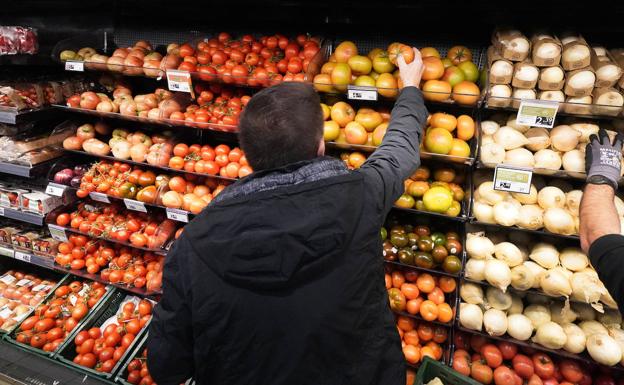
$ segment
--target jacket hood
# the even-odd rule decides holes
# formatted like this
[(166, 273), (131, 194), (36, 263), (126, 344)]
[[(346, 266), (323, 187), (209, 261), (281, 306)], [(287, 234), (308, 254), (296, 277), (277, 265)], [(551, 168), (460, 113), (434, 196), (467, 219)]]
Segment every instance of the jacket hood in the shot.
[(202, 262), (223, 279), (233, 285), (258, 289), (273, 290), (291, 286), (296, 281), (305, 281), (326, 270), (327, 265), (337, 261), (345, 240), (354, 229), (349, 228), (353, 222), (344, 217), (349, 209), (344, 198), (355, 198), (345, 191), (345, 185), (356, 185), (362, 176), (349, 172), (341, 161), (333, 158), (319, 158), (290, 165), (283, 168), (256, 173), (228, 187), (199, 215), (188, 225), (183, 234)]

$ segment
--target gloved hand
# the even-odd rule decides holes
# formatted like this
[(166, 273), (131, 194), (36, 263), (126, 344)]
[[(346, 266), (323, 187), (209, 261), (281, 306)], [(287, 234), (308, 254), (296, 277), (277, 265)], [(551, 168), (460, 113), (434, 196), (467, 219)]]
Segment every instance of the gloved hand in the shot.
[(624, 140), (624, 136), (618, 133), (612, 145), (606, 131), (600, 128), (598, 136), (594, 135), (590, 135), (590, 142), (586, 145), (585, 160), (585, 165), (587, 176), (587, 181), (591, 183), (599, 177), (606, 179), (613, 188), (617, 189), (619, 181), (621, 177), (621, 170), (622, 148)]

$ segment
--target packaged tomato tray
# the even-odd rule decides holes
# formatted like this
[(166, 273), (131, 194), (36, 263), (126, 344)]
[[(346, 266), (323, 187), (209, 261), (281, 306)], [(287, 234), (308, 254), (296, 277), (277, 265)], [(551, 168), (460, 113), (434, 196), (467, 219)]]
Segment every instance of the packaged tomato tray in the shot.
[(60, 350), (58, 359), (85, 372), (106, 378), (112, 378), (118, 372), (126, 358), (132, 353), (135, 345), (139, 342), (151, 320), (154, 301), (125, 294), (123, 291), (117, 291), (112, 295), (110, 300), (80, 327), (80, 331)]
[(97, 282), (81, 280), (69, 281), (74, 278), (70, 277), (60, 286), (19, 325), (9, 336), (9, 341), (29, 350), (45, 355), (52, 356), (79, 328), (90, 316), (94, 310), (100, 309), (115, 289)]

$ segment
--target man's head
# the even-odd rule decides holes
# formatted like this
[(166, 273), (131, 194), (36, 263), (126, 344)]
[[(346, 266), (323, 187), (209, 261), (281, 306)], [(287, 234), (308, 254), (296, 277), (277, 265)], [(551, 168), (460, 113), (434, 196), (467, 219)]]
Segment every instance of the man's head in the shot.
[(239, 126), (240, 132), (239, 136), (241, 146), (249, 163), (255, 171), (280, 167), (290, 163), (311, 159), (324, 154), (323, 129), (323, 119), (319, 96), (311, 86), (307, 84), (294, 82), (286, 82), (263, 90), (254, 95), (245, 108), (241, 118)]

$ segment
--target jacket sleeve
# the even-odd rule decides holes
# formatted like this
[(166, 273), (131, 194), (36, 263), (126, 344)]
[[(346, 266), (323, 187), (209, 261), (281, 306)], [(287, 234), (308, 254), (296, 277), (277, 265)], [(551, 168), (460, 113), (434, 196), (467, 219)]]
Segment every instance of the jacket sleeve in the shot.
[(179, 384), (192, 377), (194, 372), (192, 319), (190, 289), (188, 273), (184, 261), (192, 251), (186, 243), (186, 237), (182, 236), (174, 244), (173, 248), (167, 255), (163, 271), (163, 294), (160, 302), (156, 305), (150, 325), (147, 344), (148, 352), (148, 369), (154, 381), (160, 385)]
[(624, 260), (624, 236), (617, 234), (611, 234), (600, 237), (592, 243), (588, 252), (591, 262), (598, 274), (601, 281), (603, 282), (609, 293), (617, 303), (620, 309), (624, 309), (624, 269), (622, 268)]
[(392, 111), (389, 125), (381, 145), (367, 160), (358, 171), (364, 174), (370, 186), (375, 197), (382, 200), (384, 213), (388, 211), (404, 190), (404, 182), (416, 169), (420, 164), (420, 153), (419, 149), (420, 141), (428, 115), (421, 91), (415, 87), (404, 87)]

